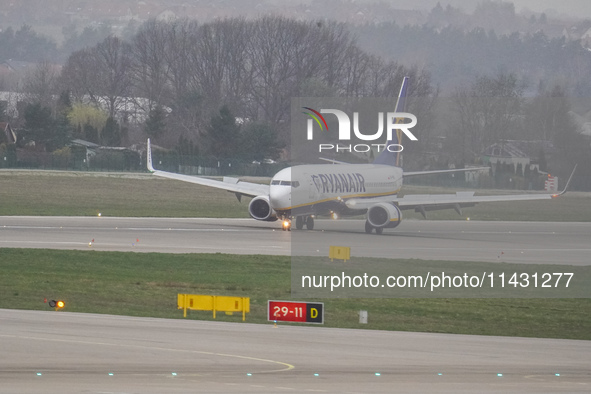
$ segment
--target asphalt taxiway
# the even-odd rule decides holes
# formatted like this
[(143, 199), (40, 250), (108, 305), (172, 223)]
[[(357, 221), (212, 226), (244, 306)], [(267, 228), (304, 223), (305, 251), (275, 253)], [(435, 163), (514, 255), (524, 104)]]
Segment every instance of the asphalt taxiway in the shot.
[(0, 247), (67, 249), (82, 249), (122, 251), (181, 253), (223, 253), (326, 256), (330, 245), (351, 247), (351, 256), (439, 260), (579, 265), (590, 265), (591, 245), (589, 241), (591, 223), (441, 221), (411, 220), (403, 221), (398, 228), (385, 230), (383, 236), (365, 234), (363, 220), (317, 220), (315, 229), (285, 232), (277, 222), (261, 222), (249, 219), (183, 218), (44, 217), (0, 217)]

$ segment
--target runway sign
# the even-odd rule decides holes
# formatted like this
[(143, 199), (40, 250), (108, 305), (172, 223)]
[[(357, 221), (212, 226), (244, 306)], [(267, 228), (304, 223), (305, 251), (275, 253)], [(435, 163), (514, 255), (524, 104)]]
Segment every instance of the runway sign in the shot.
[(268, 321), (275, 321), (296, 322), (324, 324), (324, 303), (318, 303), (298, 302), (290, 301), (276, 301), (268, 300)]
[(334, 259), (340, 259), (346, 262), (346, 261), (351, 259), (350, 254), (350, 247), (338, 246), (329, 246), (329, 258), (331, 259), (331, 263)]
[(245, 319), (245, 314), (250, 312), (250, 298), (246, 297), (237, 297), (219, 296), (205, 295), (183, 294), (177, 294), (177, 309), (184, 309), (184, 317), (186, 317), (186, 313), (188, 309), (192, 310), (213, 311), (213, 318), (216, 318), (216, 311), (221, 311), (230, 314), (234, 312), (242, 312), (243, 316), (243, 322)]

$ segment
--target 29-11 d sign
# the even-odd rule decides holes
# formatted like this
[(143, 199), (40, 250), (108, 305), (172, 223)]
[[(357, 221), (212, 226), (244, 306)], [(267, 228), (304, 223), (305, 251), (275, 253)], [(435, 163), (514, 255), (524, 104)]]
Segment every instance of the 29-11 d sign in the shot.
[(298, 322), (324, 324), (324, 303), (295, 302), (293, 301), (276, 301), (268, 300), (268, 320), (271, 321)]

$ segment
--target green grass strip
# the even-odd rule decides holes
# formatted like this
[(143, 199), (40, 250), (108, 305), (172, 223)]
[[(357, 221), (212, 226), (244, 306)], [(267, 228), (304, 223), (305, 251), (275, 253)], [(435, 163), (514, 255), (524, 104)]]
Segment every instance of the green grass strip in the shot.
[[(96, 216), (99, 212), (104, 216), (137, 217), (222, 217), (227, 218), (248, 217), (248, 198), (243, 198), (241, 204), (232, 193), (217, 189), (178, 181), (158, 178), (149, 174), (21, 171), (9, 171), (0, 171), (0, 216)], [(585, 222), (591, 221), (591, 193), (570, 192), (559, 198), (550, 200), (482, 203), (472, 208), (465, 208), (461, 216), (453, 210), (428, 212), (427, 219), (458, 220), (487, 220)], [(458, 189), (434, 188), (408, 185), (401, 190), (406, 194), (430, 194), (453, 193)], [(487, 190), (477, 194), (523, 194), (523, 191)], [(422, 218), (421, 214), (404, 210), (403, 219)]]
[[(267, 299), (290, 300), (290, 256), (247, 256), (216, 254), (176, 254), (16, 249), (0, 249), (0, 308), (39, 310), (50, 310), (44, 299), (63, 299), (66, 303), (65, 311), (170, 318), (182, 318), (182, 311), (176, 308), (177, 293), (202, 294), (251, 297), (251, 313), (247, 315), (246, 322), (272, 324), (267, 322)], [(299, 301), (323, 301), (325, 305), (325, 326), (332, 327), (468, 334), (580, 339), (591, 340), (591, 300), (587, 299), (331, 299), (321, 300), (305, 299)], [(189, 311), (189, 319), (212, 320), (211, 312)], [(241, 322), (241, 314), (229, 316), (218, 312), (218, 321)], [(366, 325), (359, 324), (358, 310), (368, 310), (370, 322)]]

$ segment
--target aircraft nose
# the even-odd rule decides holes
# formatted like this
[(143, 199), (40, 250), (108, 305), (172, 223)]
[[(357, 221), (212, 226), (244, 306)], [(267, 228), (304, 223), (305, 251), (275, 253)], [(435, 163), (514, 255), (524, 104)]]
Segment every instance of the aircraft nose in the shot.
[(269, 195), (271, 206), (275, 209), (283, 209), (291, 207), (291, 192), (290, 194), (291, 189), (290, 187), (272, 186), (270, 189), (270, 197)]

